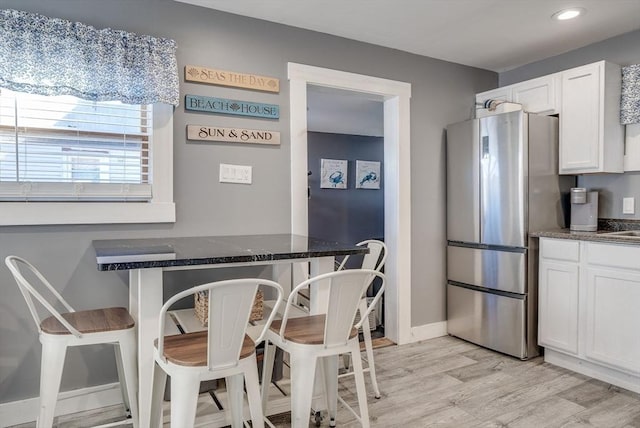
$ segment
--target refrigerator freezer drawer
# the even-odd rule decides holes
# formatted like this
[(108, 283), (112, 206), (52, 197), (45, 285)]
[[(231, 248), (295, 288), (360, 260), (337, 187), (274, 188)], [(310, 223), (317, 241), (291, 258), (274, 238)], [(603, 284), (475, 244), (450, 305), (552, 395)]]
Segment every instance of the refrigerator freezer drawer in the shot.
[(525, 277), (526, 271), (526, 254), (522, 252), (513, 252), (448, 245), (447, 250), (448, 261), (447, 265), (448, 273), (447, 278), (451, 281), (518, 294), (523, 294), (527, 293)]
[(447, 284), (447, 307), (448, 315), (447, 326), (449, 334), (491, 349), (523, 359), (528, 359), (525, 327), (526, 319), (526, 300), (508, 297), (470, 289)]

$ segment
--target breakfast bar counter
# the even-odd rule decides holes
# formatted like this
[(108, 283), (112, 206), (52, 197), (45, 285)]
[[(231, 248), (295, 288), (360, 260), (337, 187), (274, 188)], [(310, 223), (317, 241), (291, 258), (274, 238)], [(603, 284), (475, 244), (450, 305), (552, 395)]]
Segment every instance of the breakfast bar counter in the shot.
[[(138, 332), (138, 396), (141, 428), (148, 428), (149, 424), (153, 358), (153, 342), (157, 335), (159, 313), (164, 301), (163, 291), (163, 272), (174, 270), (205, 269), (224, 267), (241, 267), (274, 264), (273, 279), (282, 285), (286, 295), (291, 289), (292, 276), (291, 263), (309, 262), (309, 274), (313, 276), (334, 270), (335, 256), (369, 253), (369, 248), (293, 234), (272, 234), (268, 235), (251, 235), (100, 240), (93, 241), (98, 271), (129, 270), (129, 311), (136, 321)], [(312, 297), (311, 313), (320, 313), (328, 303), (320, 286)]]

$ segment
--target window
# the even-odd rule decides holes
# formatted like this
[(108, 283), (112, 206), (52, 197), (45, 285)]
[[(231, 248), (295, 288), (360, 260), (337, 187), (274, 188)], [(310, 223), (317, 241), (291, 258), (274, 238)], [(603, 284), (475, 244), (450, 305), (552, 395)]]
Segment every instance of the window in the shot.
[(25, 94), (0, 89), (0, 200), (20, 200), (24, 201), (43, 200), (151, 200), (150, 158), (153, 128), (152, 105), (127, 105), (116, 101), (102, 102), (85, 101), (71, 96), (49, 96)]
[(176, 55), (177, 46), (174, 40), (107, 28), (99, 29), (82, 23), (11, 9), (1, 9), (0, 14), (0, 103), (0, 225), (130, 223), (175, 222), (172, 183), (172, 142), (173, 136), (172, 107), (179, 104), (179, 80)]
[[(89, 223), (154, 222), (175, 221), (175, 210), (172, 199), (171, 161), (172, 157), (172, 107), (164, 104), (144, 105), (132, 105), (114, 101), (95, 102), (83, 100), (69, 95), (57, 96), (34, 95), (0, 89), (0, 225)], [(153, 172), (157, 167), (163, 178), (154, 179)]]

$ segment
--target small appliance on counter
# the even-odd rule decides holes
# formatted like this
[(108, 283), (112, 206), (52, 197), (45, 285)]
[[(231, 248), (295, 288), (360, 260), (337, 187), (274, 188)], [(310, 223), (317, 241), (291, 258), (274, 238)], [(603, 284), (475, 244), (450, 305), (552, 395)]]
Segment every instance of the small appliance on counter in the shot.
[(590, 191), (588, 192), (586, 188), (571, 188), (570, 194), (571, 210), (571, 216), (570, 231), (597, 231), (598, 211), (598, 191)]

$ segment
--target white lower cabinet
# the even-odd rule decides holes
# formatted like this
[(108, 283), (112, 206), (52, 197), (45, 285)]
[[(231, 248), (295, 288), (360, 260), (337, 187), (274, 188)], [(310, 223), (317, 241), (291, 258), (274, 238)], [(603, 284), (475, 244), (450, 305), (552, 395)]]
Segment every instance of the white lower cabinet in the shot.
[(577, 264), (548, 261), (540, 261), (539, 286), (539, 344), (544, 347), (552, 347), (576, 355), (578, 354), (578, 308), (579, 286), (579, 272)]
[(547, 238), (540, 238), (538, 319), (539, 333), (539, 344), (545, 348), (545, 361), (564, 367), (636, 392), (640, 392), (640, 246), (623, 245)]
[(640, 374), (640, 272), (631, 272), (619, 270), (599, 268), (587, 268), (586, 279), (585, 314), (585, 357), (592, 360), (617, 368)]

